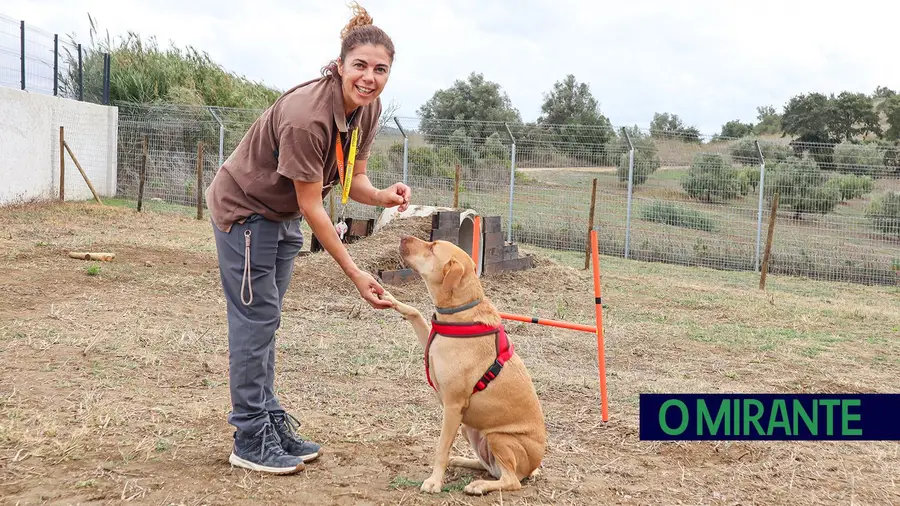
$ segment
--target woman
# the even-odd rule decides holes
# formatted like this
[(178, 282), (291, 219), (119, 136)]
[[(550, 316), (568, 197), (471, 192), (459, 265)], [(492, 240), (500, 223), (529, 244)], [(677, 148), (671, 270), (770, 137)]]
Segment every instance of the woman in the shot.
[(411, 190), (401, 182), (381, 191), (373, 187), (366, 174), (367, 160), (382, 110), (379, 96), (386, 85), (394, 55), (393, 42), (361, 7), (354, 6), (355, 15), (342, 32), (340, 57), (323, 69), (323, 76), (289, 89), (255, 121), (236, 149), (218, 171), (206, 193), (218, 254), (221, 280), (226, 298), (230, 362), (229, 380), (232, 409), (227, 421), (236, 427), (230, 462), (235, 466), (284, 475), (304, 469), (304, 463), (319, 457), (320, 446), (296, 436), (297, 420), (284, 411), (274, 393), (275, 332), (280, 326), (282, 301), (290, 281), (294, 259), (304, 244), (299, 221), (305, 218), (315, 236), (371, 306), (382, 310), (390, 305), (377, 297), (384, 291), (372, 275), (359, 269), (347, 252), (322, 202), (335, 185), (348, 197), (363, 204), (407, 209)]

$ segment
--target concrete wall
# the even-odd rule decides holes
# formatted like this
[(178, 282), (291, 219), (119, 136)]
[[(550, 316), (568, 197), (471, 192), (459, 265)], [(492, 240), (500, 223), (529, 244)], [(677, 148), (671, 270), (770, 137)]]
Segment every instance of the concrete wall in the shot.
[[(116, 174), (118, 113), (116, 108), (54, 97), (0, 86), (0, 205), (34, 200), (59, 198), (60, 157), (59, 142), (60, 126), (64, 127), (65, 140), (100, 196), (114, 196), (116, 192)], [(89, 188), (68, 153), (64, 153), (65, 165), (65, 200), (84, 200), (93, 198)]]

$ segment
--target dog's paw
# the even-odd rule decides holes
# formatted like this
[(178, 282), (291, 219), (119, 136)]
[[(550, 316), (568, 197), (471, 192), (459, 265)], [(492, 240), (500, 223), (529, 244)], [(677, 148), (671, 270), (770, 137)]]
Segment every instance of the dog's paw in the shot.
[(442, 479), (429, 478), (423, 482), (420, 490), (427, 493), (436, 494), (441, 492), (442, 484)]
[(487, 481), (483, 480), (477, 480), (472, 482), (465, 486), (464, 491), (466, 494), (473, 495), (482, 495), (488, 492)]

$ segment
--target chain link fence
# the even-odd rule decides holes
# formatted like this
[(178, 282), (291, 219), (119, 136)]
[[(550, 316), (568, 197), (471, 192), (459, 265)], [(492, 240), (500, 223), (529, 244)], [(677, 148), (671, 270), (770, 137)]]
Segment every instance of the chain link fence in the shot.
[[(500, 122), (424, 121), (418, 118), (393, 118), (382, 125), (368, 164), (369, 177), (378, 188), (402, 181), (413, 188), (414, 203), (443, 206), (460, 205), (486, 215), (500, 215), (509, 241), (561, 250), (586, 251), (594, 180), (596, 189), (593, 223), (599, 237), (601, 253), (635, 259), (730, 270), (759, 271), (764, 260), (770, 220), (774, 209), (774, 232), (768, 264), (768, 272), (870, 284), (897, 284), (900, 273), (900, 147), (883, 144), (802, 145), (777, 136), (749, 139), (727, 139), (641, 129), (560, 125), (511, 125)], [(204, 191), (222, 160), (230, 154), (261, 110), (116, 104), (119, 108), (118, 191), (123, 198), (136, 198), (144, 137), (149, 150), (144, 197), (195, 207), (197, 202), (196, 171), (198, 143), (202, 141)], [(350, 203), (346, 215), (362, 218), (376, 218), (382, 209)]]

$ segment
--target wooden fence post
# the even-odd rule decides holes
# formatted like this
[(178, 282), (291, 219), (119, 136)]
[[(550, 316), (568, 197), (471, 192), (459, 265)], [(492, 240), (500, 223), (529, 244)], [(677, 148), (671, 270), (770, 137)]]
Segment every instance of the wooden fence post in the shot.
[(772, 245), (775, 221), (779, 199), (779, 193), (776, 189), (773, 200), (772, 208), (769, 220), (769, 224), (763, 262), (762, 264), (759, 287), (760, 290), (764, 290)]
[(196, 171), (197, 183), (196, 191), (197, 201), (197, 220), (202, 220), (203, 216), (203, 149), (204, 145), (202, 140), (198, 142), (198, 151)]
[(596, 197), (596, 192), (597, 178), (593, 178), (591, 199), (588, 223), (588, 243), (585, 254), (585, 258), (584, 269), (587, 270), (590, 266), (592, 246), (590, 238), (591, 238), (591, 232), (594, 226), (594, 221)]
[(139, 176), (139, 184), (137, 202), (137, 211), (142, 212), (142, 203), (145, 183), (146, 175), (146, 167), (148, 155), (148, 144), (147, 135), (145, 134), (142, 138), (142, 157)]

